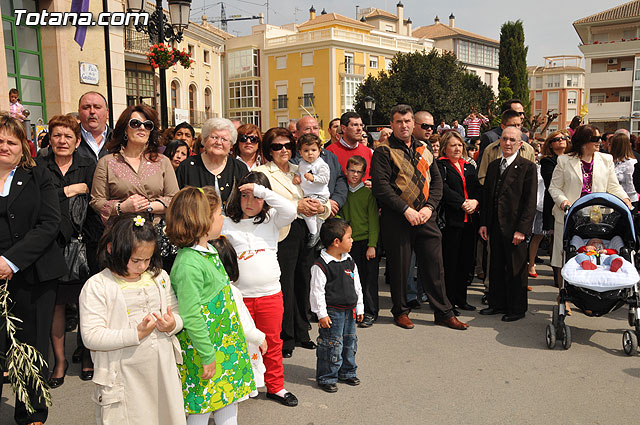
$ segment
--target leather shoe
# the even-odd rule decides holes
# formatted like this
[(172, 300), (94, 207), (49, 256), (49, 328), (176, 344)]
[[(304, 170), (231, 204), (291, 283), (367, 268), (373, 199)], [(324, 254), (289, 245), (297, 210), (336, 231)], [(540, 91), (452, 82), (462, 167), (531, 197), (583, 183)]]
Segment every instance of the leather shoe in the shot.
[(469, 311), (475, 311), (476, 309), (476, 307), (467, 303), (463, 305), (459, 305), (458, 308), (462, 310)]
[(407, 314), (401, 314), (401, 315), (394, 319), (395, 324), (400, 327), (406, 329), (412, 329), (414, 328), (414, 324), (412, 322), (409, 318)]
[(445, 326), (455, 330), (465, 330), (470, 326), (467, 324), (459, 321), (455, 316), (452, 316), (446, 319), (436, 319), (434, 324), (438, 325)]
[(412, 309), (420, 309), (421, 307), (421, 306), (420, 302), (416, 299), (414, 300), (412, 300), (407, 303), (407, 306)]
[(505, 314), (506, 312), (505, 310), (489, 307), (482, 309), (479, 312), (479, 314), (484, 315), (488, 315)]
[(266, 396), (269, 400), (270, 399), (274, 400), (285, 406), (290, 407), (294, 407), (298, 405), (298, 400), (295, 395), (291, 394), (293, 393), (288, 392), (282, 397), (276, 394), (268, 393), (267, 391)]
[(344, 383), (345, 383), (351, 386), (356, 386), (360, 385), (361, 381), (357, 377), (354, 377), (350, 378), (338, 378), (338, 381)]
[(82, 370), (80, 374), (80, 379), (84, 381), (91, 381), (93, 378), (94, 374), (94, 370), (86, 370), (88, 371)]
[(317, 344), (310, 340), (302, 342), (298, 342), (296, 345), (303, 348), (312, 350), (317, 348)]
[(63, 375), (62, 377), (56, 378), (50, 377), (48, 381), (48, 387), (52, 389), (60, 387), (64, 382), (67, 370), (69, 366), (69, 364), (65, 359), (65, 366), (64, 370)]
[(282, 352), (282, 357), (285, 358), (291, 358), (293, 350), (291, 349), (283, 349)]
[(338, 391), (338, 388), (336, 384), (326, 383), (328, 384), (323, 384), (319, 383), (318, 386), (324, 391), (330, 393), (334, 393)]
[(520, 313), (522, 314), (505, 314), (502, 318), (501, 320), (505, 322), (511, 322), (519, 320), (525, 317), (525, 313)]

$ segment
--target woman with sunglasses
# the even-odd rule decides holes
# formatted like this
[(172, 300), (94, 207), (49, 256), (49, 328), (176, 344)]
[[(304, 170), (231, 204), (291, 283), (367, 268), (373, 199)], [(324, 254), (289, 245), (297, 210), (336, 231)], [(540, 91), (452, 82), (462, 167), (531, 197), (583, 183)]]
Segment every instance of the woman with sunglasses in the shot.
[(175, 193), (179, 190), (175, 173), (168, 157), (158, 154), (158, 142), (159, 133), (157, 112), (148, 106), (142, 104), (128, 107), (120, 116), (114, 128), (112, 137), (106, 147), (109, 153), (98, 161), (94, 176), (91, 194), (92, 199), (90, 204), (105, 223), (111, 216), (126, 213), (154, 213), (156, 223), (160, 220)]
[[(540, 160), (540, 173), (543, 180), (545, 189), (543, 202), (542, 223), (542, 229), (543, 233), (550, 234), (553, 241), (554, 220), (552, 210), (554, 203), (549, 191), (552, 176), (558, 160), (559, 155), (563, 155), (569, 144), (569, 137), (566, 131), (552, 131), (544, 141), (541, 151), (542, 158)], [(558, 287), (560, 274), (560, 268), (552, 267), (554, 276), (554, 282)]]
[[(309, 308), (309, 293), (310, 271), (314, 258), (313, 250), (306, 245), (308, 229), (303, 218), (297, 218), (291, 225), (281, 228), (278, 242), (278, 260), (281, 271), (280, 281), (284, 305), (284, 312), (282, 326), (283, 358), (291, 357), (296, 345), (309, 349), (316, 348), (310, 337), (306, 313)], [(331, 207), (328, 201), (324, 204), (315, 199), (305, 198), (299, 185), (293, 185), (293, 179), (298, 171), (298, 166), (289, 162), (295, 151), (295, 139), (289, 130), (282, 128), (271, 128), (264, 134), (264, 155), (271, 161), (253, 170), (264, 173), (269, 180), (273, 191), (294, 203), (299, 214), (310, 216), (317, 214), (323, 219), (327, 219), (331, 211)]]
[(238, 135), (237, 143), (233, 147), (233, 154), (236, 159), (244, 163), (250, 171), (263, 164), (262, 141), (261, 133), (258, 127), (253, 124), (244, 124), (237, 129)]
[(567, 155), (562, 155), (558, 157), (557, 165), (553, 172), (551, 182), (548, 190), (555, 204), (553, 208), (553, 214), (555, 218), (553, 252), (551, 262), (552, 267), (562, 268), (562, 238), (564, 227), (564, 210), (569, 207), (578, 199), (587, 194), (597, 192), (606, 192), (618, 197), (632, 210), (632, 205), (630, 199), (618, 181), (615, 171), (613, 160), (611, 156), (597, 151), (597, 146), (601, 141), (600, 131), (595, 127), (589, 124), (578, 127), (571, 139), (572, 146), (566, 151)]

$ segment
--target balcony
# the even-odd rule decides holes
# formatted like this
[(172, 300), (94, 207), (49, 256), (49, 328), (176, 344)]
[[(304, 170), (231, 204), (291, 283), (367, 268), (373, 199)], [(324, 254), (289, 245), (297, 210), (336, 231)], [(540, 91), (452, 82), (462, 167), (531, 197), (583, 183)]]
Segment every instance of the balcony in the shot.
[(586, 58), (597, 57), (609, 57), (622, 56), (635, 55), (636, 52), (640, 51), (640, 40), (635, 40), (621, 41), (609, 42), (604, 42), (596, 44), (592, 44), (580, 45), (579, 48)]
[[(201, 128), (204, 122), (208, 119), (213, 118), (218, 116), (218, 114), (212, 112), (206, 111), (197, 110), (193, 111), (189, 110), (189, 117), (188, 121), (193, 127), (197, 128)], [(169, 126), (175, 126), (176, 124), (175, 116), (174, 112), (172, 108), (168, 108)]]
[(350, 62), (343, 62), (339, 64), (340, 76), (342, 77), (346, 75), (364, 76), (366, 68), (364, 64), (357, 64)]
[(629, 70), (630, 71), (602, 72), (594, 72), (587, 74), (587, 87), (591, 89), (610, 88), (622, 88), (627, 87), (631, 88), (633, 84), (633, 71)]
[(314, 94), (310, 93), (308, 94), (304, 94), (303, 96), (299, 97), (298, 98), (298, 104), (299, 108), (313, 108), (314, 106), (315, 97)]
[(588, 103), (588, 119), (591, 121), (618, 121), (621, 117), (630, 115), (631, 109), (631, 102), (607, 102), (603, 103)]
[(135, 28), (127, 27), (125, 30), (124, 44), (124, 48), (125, 52), (146, 55), (151, 45), (149, 35), (136, 31)]
[(288, 97), (285, 95), (279, 95), (276, 99), (272, 99), (273, 107), (274, 110), (284, 110), (288, 109)]

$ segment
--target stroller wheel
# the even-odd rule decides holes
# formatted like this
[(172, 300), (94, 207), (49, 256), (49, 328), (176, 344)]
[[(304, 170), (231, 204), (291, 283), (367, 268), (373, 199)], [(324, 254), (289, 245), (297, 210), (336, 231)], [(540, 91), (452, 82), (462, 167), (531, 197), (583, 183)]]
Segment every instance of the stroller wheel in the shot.
[(625, 353), (630, 356), (637, 354), (638, 344), (638, 339), (635, 333), (627, 330), (623, 334), (623, 349)]
[(553, 326), (557, 328), (558, 327), (559, 319), (559, 307), (558, 305), (554, 305), (553, 307), (552, 314), (552, 322)]
[(565, 350), (568, 350), (571, 346), (572, 342), (571, 331), (569, 326), (563, 323), (562, 333), (563, 333), (562, 345)]
[(554, 325), (552, 324), (548, 324), (546, 328), (546, 340), (547, 346), (550, 350), (551, 349), (555, 348), (556, 342), (556, 330)]

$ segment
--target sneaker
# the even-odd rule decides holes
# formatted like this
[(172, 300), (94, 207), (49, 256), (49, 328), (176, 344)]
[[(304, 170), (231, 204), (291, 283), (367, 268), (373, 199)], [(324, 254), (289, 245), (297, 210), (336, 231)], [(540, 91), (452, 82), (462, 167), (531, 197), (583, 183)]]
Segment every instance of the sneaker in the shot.
[(371, 327), (374, 323), (374, 321), (375, 321), (373, 317), (368, 315), (365, 315), (363, 321), (358, 323), (358, 327), (363, 328), (367, 328)]
[(309, 239), (307, 243), (307, 247), (313, 247), (318, 244), (318, 243), (320, 240), (320, 236), (319, 231), (318, 233), (309, 235)]

